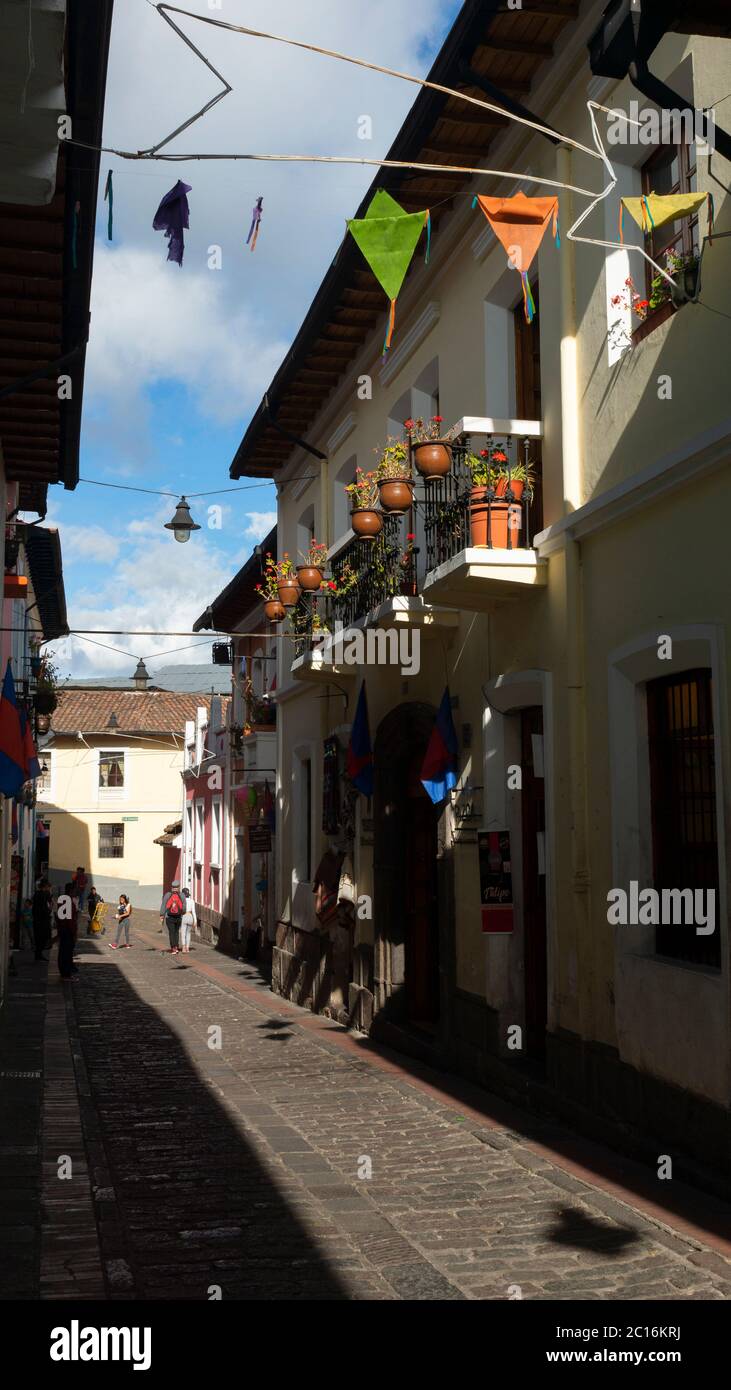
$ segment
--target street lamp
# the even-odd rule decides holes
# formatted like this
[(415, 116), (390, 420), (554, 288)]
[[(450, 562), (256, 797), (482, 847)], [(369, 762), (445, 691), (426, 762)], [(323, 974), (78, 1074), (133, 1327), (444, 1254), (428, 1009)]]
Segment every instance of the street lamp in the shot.
[(191, 532), (202, 528), (192, 520), (189, 507), (184, 494), (178, 502), (175, 513), (170, 522), (164, 524), (165, 529), (172, 530), (176, 541), (183, 543), (188, 542)]

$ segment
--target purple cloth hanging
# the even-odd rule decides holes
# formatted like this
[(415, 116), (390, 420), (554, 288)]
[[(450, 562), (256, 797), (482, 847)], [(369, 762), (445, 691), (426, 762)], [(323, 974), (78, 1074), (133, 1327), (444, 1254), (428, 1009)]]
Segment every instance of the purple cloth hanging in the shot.
[(183, 230), (189, 228), (189, 208), (187, 196), (192, 187), (179, 180), (176, 184), (163, 198), (153, 219), (153, 229), (165, 231), (169, 245), (167, 260), (176, 262), (182, 267), (184, 248)]

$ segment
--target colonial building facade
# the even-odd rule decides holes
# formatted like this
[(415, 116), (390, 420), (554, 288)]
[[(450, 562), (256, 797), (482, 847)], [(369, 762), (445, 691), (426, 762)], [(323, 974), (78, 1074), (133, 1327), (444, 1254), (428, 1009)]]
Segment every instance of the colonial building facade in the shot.
[(266, 629), (257, 586), (262, 580), (264, 555), (276, 552), (276, 533), (274, 529), (193, 625), (194, 632), (214, 629), (229, 636), (214, 643), (214, 657), (230, 669), (230, 698), (213, 703), (209, 721), (201, 710), (197, 722), (188, 727), (186, 737), (186, 800), (183, 816), (183, 858), (184, 878), (194, 896), (202, 929), (222, 948), (269, 963), (274, 926), (274, 873), (275, 851), (274, 793), (276, 784), (276, 638)]
[[(289, 637), (278, 641), (275, 989), (408, 1050), (450, 1066), (513, 1096), (534, 1098), (595, 1126), (617, 1125), (675, 1153), (726, 1168), (731, 1157), (731, 999), (726, 858), (730, 787), (728, 649), (731, 637), (726, 531), (731, 508), (731, 419), (718, 365), (727, 358), (731, 240), (708, 240), (706, 207), (605, 250), (567, 240), (565, 233), (587, 201), (559, 187), (562, 246), (545, 238), (528, 274), (537, 314), (526, 323), (520, 279), (471, 195), (554, 192), (549, 183), (601, 190), (602, 167), (582, 151), (423, 90), (392, 149), (392, 158), (426, 163), (430, 150), (457, 163), (531, 172), (536, 181), (378, 175), (409, 212), (434, 205), (431, 256), (427, 266), (416, 257), (400, 297), (392, 349), (381, 355), (387, 304), (357, 247), (342, 246), (282, 367), (238, 448), (231, 476), (273, 476), (279, 485), (278, 555), (307, 550), (313, 536), (328, 546), (329, 572), (339, 584), (335, 605), (299, 606)], [(575, 21), (522, 12), (520, 43), (514, 15), (465, 7), (431, 75), (454, 87), (466, 65), (484, 81), (527, 103), (536, 119), (587, 144), (592, 138), (587, 99), (628, 112), (638, 94), (628, 81), (592, 74), (587, 47), (604, 7), (594, 2), (575, 5)], [(453, 429), (453, 470), (443, 482), (417, 481), (413, 506), (403, 517), (387, 517), (381, 537), (358, 540), (350, 528), (345, 486), (409, 417), (441, 417)], [(729, 161), (685, 141), (652, 146), (631, 137), (611, 147), (617, 189), (582, 230), (600, 241), (617, 242), (619, 195), (712, 191), (718, 232), (730, 228)], [(468, 455), (499, 448), (513, 467), (527, 459), (536, 479), (531, 506), (521, 505), (518, 546), (476, 544), (468, 486)], [(731, 43), (727, 37), (665, 33), (653, 54), (653, 71), (697, 109), (731, 87)], [(418, 661), (353, 665), (313, 637), (311, 619), (418, 639)], [(644, 290), (645, 263), (627, 246), (641, 243), (656, 258), (674, 250), (687, 266), (702, 257), (701, 302), (679, 305), (648, 283), (644, 318), (634, 314), (628, 280)], [(714, 904), (714, 922), (653, 921), (651, 908), (624, 926), (610, 912), (613, 891), (690, 889)], [(315, 910), (317, 868), (328, 848), (341, 846), (353, 857), (358, 906), (347, 929), (340, 922), (324, 927)], [(458, 786), (435, 807), (422, 786), (422, 764), (446, 685), (456, 732)], [(365, 678), (374, 764), (373, 796), (353, 802), (343, 773), (356, 701)], [(500, 835), (509, 931), (494, 931), (483, 910), (496, 883), (491, 833)], [(337, 831), (328, 805), (335, 756), (340, 791)]]

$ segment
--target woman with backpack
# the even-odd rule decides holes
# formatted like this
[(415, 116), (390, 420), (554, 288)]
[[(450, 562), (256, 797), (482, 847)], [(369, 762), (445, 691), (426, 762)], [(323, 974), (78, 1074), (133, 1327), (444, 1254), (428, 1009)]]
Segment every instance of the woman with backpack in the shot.
[(173, 880), (170, 891), (163, 896), (160, 912), (161, 921), (164, 921), (167, 928), (170, 942), (170, 954), (179, 954), (179, 934), (185, 909), (184, 901), (181, 893), (179, 880)]

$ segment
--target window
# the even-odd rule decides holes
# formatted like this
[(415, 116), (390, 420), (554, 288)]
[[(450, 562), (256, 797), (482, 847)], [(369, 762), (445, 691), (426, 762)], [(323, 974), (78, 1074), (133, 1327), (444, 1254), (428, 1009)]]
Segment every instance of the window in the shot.
[(308, 757), (304, 765), (304, 782), (306, 841), (306, 881), (311, 881), (312, 874), (312, 762)]
[(107, 790), (120, 788), (124, 787), (124, 752), (100, 752), (99, 759), (99, 788)]
[(40, 776), (36, 779), (35, 784), (37, 795), (40, 799), (44, 799), (48, 795), (50, 795), (52, 780), (52, 753), (48, 751), (39, 750), (38, 756), (40, 765), (42, 770)]
[(211, 839), (211, 844), (210, 861), (212, 865), (220, 865), (221, 861), (221, 828), (222, 806), (221, 801), (213, 801), (212, 806)]
[(202, 802), (196, 802), (195, 807), (195, 832), (194, 855), (196, 862), (203, 863), (204, 847), (204, 807)]
[(99, 824), (99, 858), (124, 858), (124, 825), (121, 823)]
[[(658, 149), (642, 169), (642, 194), (654, 193), (660, 195), (682, 194), (697, 191), (695, 155), (695, 146), (684, 144), (674, 145), (665, 145)], [(664, 266), (666, 253), (672, 252), (680, 256), (690, 256), (698, 253), (699, 246), (698, 214), (690, 218), (665, 223), (645, 237), (645, 249), (659, 265)], [(651, 282), (656, 273), (650, 265), (646, 265), (648, 298), (651, 290)]]
[(654, 888), (715, 890), (715, 931), (710, 935), (697, 935), (694, 925), (663, 924), (656, 929), (656, 951), (661, 955), (718, 968), (721, 964), (714, 735), (712, 711), (712, 682), (710, 670), (703, 668), (647, 682), (647, 700)]

